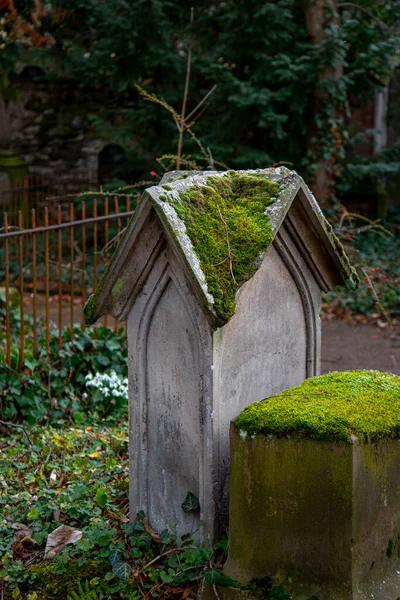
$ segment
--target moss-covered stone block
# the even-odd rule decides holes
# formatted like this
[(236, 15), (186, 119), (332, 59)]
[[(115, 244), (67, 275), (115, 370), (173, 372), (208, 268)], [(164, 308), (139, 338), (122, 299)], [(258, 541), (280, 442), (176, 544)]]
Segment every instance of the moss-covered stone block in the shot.
[[(249, 407), (231, 427), (230, 536), (229, 557), (224, 573), (244, 584), (255, 578), (269, 576), (291, 590), (296, 598), (314, 594), (320, 600), (396, 600), (400, 595), (400, 440), (395, 438), (399, 431), (400, 377), (370, 372), (371, 383), (365, 371), (330, 375), (338, 381), (336, 402), (324, 389), (324, 376), (314, 379), (314, 394), (310, 392), (310, 380), (302, 386), (308, 385), (308, 396), (300, 386)], [(360, 389), (359, 378), (364, 376), (365, 380)], [(277, 436), (279, 424), (282, 437)], [(346, 397), (345, 406), (339, 401)], [(354, 402), (353, 410), (346, 408)], [(302, 426), (298, 425), (302, 414)]]

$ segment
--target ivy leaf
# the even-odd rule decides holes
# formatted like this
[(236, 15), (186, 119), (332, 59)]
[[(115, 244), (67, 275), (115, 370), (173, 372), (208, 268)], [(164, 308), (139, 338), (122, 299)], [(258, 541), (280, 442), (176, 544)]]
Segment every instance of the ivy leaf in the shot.
[(105, 488), (99, 488), (96, 493), (96, 500), (98, 504), (101, 508), (104, 508), (106, 506), (107, 500), (107, 492)]
[(172, 554), (167, 563), (169, 567), (173, 569), (177, 569), (179, 565), (178, 557), (174, 554)]
[(224, 586), (237, 587), (238, 583), (230, 577), (224, 575), (220, 569), (210, 569), (205, 571), (204, 576), (205, 582), (216, 585)]
[(160, 572), (160, 576), (161, 580), (165, 583), (172, 583), (172, 582), (174, 579), (175, 574), (174, 570), (170, 569), (168, 569), (168, 575), (165, 570), (163, 570)]
[(194, 494), (188, 490), (185, 500), (181, 506), (182, 506), (182, 510), (186, 513), (188, 513), (196, 510), (199, 509), (199, 501), (198, 497)]
[(123, 581), (127, 581), (128, 578), (131, 571), (130, 565), (122, 560), (120, 554), (119, 550), (115, 548), (110, 552), (109, 559), (112, 569), (112, 571), (115, 575), (117, 577)]

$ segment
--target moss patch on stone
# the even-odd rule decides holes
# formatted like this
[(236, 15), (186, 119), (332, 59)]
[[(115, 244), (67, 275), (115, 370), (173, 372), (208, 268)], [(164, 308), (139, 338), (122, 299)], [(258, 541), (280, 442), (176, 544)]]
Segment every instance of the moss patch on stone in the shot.
[(117, 280), (112, 289), (112, 294), (114, 297), (118, 296), (122, 288), (122, 280), (121, 278)]
[(305, 437), (319, 440), (342, 441), (350, 442), (353, 434), (362, 442), (372, 442), (387, 438), (400, 438), (400, 376), (376, 371), (361, 370), (357, 371), (334, 372), (305, 380), (300, 386), (285, 391), (249, 406), (240, 414), (236, 421), (236, 427), (245, 435), (260, 435), (278, 437)]
[(272, 228), (265, 212), (266, 207), (273, 202), (279, 191), (279, 184), (271, 181), (263, 174), (242, 174), (231, 170), (223, 175), (207, 177), (207, 185), (195, 185), (180, 194), (179, 200), (169, 197), (168, 201), (173, 205), (179, 217), (183, 220), (194, 250), (198, 257), (207, 282), (208, 290), (213, 297), (218, 326), (224, 324), (235, 313), (235, 296), (238, 289), (246, 281), (253, 276), (257, 268), (257, 259), (269, 246), (273, 240)]
[(326, 218), (322, 215), (323, 222), (326, 230), (332, 242), (336, 248), (338, 254), (342, 264), (342, 276), (345, 282), (347, 288), (351, 290), (355, 290), (359, 287), (360, 279), (356, 270), (351, 264), (349, 259), (343, 246), (339, 239), (334, 232), (333, 228)]
[(77, 591), (79, 583), (83, 584), (87, 581), (89, 581), (96, 577), (102, 577), (110, 569), (109, 564), (105, 561), (100, 561), (88, 560), (85, 564), (81, 565), (76, 561), (70, 560), (65, 567), (65, 572), (61, 573), (55, 572), (54, 561), (47, 561), (28, 567), (27, 572), (34, 581), (30, 584), (30, 591), (40, 592), (42, 599), (45, 594), (51, 593), (53, 598), (60, 597), (65, 598), (66, 594), (70, 594)]

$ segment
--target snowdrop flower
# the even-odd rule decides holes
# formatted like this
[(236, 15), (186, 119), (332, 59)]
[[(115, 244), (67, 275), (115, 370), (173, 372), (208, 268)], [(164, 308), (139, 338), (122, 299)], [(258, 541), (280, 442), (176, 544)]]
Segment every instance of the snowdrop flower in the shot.
[(85, 378), (86, 382), (85, 384), (87, 388), (91, 387), (101, 392), (106, 398), (110, 396), (114, 398), (120, 398), (128, 400), (128, 378), (122, 379), (114, 370), (110, 374), (104, 373), (105, 374), (97, 373), (94, 376), (92, 373), (88, 373)]

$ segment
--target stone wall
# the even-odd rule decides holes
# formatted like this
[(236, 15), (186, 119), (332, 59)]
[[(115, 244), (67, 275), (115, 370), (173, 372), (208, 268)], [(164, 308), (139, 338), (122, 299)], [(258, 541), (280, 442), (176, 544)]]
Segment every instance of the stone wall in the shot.
[(15, 83), (19, 90), (19, 99), (13, 105), (11, 122), (12, 126), (12, 134), (11, 145), (28, 164), (30, 174), (48, 177), (55, 177), (63, 184), (79, 180), (83, 185), (92, 186), (98, 184), (99, 154), (106, 145), (112, 141), (106, 134), (102, 136), (95, 130), (88, 118), (91, 104), (97, 113), (99, 104), (105, 103), (99, 91), (91, 92), (91, 98), (83, 88), (75, 87), (69, 82), (51, 82), (30, 80), (21, 76)]

